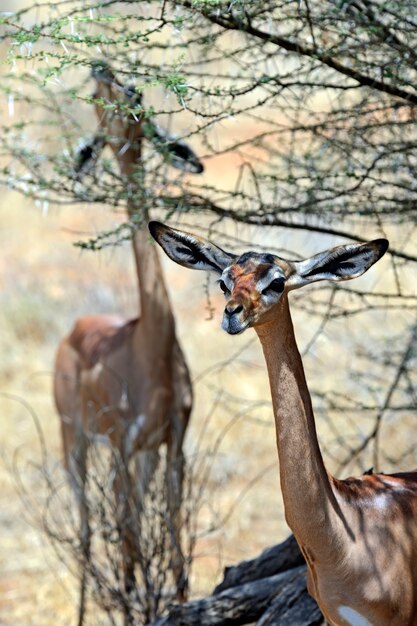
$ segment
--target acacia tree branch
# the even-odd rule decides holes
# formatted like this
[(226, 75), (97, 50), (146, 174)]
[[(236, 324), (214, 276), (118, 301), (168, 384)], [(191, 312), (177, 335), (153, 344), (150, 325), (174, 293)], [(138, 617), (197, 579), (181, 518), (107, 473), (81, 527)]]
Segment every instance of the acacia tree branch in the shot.
[[(207, 210), (217, 215), (222, 218), (229, 218), (235, 221), (249, 225), (264, 226), (272, 226), (286, 228), (293, 230), (302, 230), (340, 237), (361, 243), (368, 240), (350, 231), (341, 230), (343, 229), (316, 224), (294, 222), (280, 218), (275, 214), (271, 213), (266, 215), (252, 215), (248, 213), (241, 214), (232, 210), (224, 208), (202, 196), (194, 195), (192, 196), (187, 196), (187, 205), (191, 211)], [(403, 252), (395, 248), (390, 247), (388, 251), (391, 256), (402, 259), (406, 261), (417, 262), (417, 256)], [(162, 197), (162, 204), (166, 207), (177, 205), (181, 202), (181, 198), (169, 197)]]
[(391, 400), (395, 392), (398, 388), (400, 381), (407, 371), (407, 366), (410, 359), (413, 355), (415, 350), (415, 345), (417, 337), (417, 324), (415, 323), (412, 328), (411, 336), (406, 346), (396, 371), (392, 382), (387, 392), (382, 406), (376, 416), (374, 426), (371, 432), (363, 439), (359, 445), (349, 451), (349, 454), (340, 462), (338, 472), (353, 459), (366, 449), (369, 444), (374, 441), (373, 456), (373, 462), (375, 470), (379, 471), (378, 467), (379, 463), (379, 452), (378, 448), (380, 427), (384, 414), (390, 407)]
[(180, 0), (179, 4), (194, 11), (198, 10), (207, 20), (225, 29), (237, 31), (245, 33), (262, 41), (273, 44), (283, 49), (301, 56), (315, 60), (343, 75), (354, 80), (364, 87), (368, 87), (406, 101), (408, 104), (417, 105), (417, 95), (400, 87), (395, 86), (376, 79), (360, 72), (353, 68), (341, 63), (325, 53), (321, 52), (319, 48), (306, 46), (301, 43), (267, 32), (255, 27), (248, 20), (246, 22), (236, 18), (232, 11), (225, 15), (218, 14), (217, 12), (196, 6), (189, 0)]

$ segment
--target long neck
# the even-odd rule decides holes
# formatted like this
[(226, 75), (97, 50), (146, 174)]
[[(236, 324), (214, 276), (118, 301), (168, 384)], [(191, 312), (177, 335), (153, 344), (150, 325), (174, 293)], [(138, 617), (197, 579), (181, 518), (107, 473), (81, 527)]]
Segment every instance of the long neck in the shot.
[(120, 170), (125, 179), (127, 202), (127, 211), (130, 219), (137, 222), (137, 213), (140, 212), (140, 225), (133, 238), (133, 247), (135, 262), (140, 303), (140, 323), (137, 328), (135, 341), (142, 352), (148, 347), (152, 352), (153, 359), (157, 363), (159, 355), (165, 359), (166, 352), (171, 348), (175, 335), (175, 322), (156, 245), (152, 242), (147, 229), (148, 215), (144, 190), (143, 171), (141, 167), (141, 143), (136, 140), (136, 144), (132, 141), (124, 153), (117, 155)]
[(287, 522), (300, 543), (313, 549), (322, 549), (323, 542), (329, 545), (329, 528), (333, 528), (333, 518), (340, 515), (331, 486), (331, 480), (325, 468), (318, 443), (311, 400), (305, 377), (302, 361), (296, 343), (287, 297), (284, 294), (278, 306), (280, 310), (274, 320), (255, 328), (262, 345), (268, 369), (275, 421), (278, 452), (279, 457), (281, 486)]
[(137, 273), (140, 302), (140, 310), (141, 324), (146, 330), (147, 337), (154, 334), (160, 343), (166, 327), (170, 333), (174, 320), (171, 305), (166, 287), (160, 259), (155, 244), (151, 241), (146, 227), (142, 226), (136, 233), (133, 240), (133, 248)]

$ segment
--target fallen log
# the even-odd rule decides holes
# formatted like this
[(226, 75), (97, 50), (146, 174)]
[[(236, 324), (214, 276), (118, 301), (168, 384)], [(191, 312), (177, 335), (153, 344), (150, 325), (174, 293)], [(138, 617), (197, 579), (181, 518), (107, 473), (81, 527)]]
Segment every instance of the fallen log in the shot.
[(173, 605), (169, 610), (168, 615), (153, 622), (152, 626), (236, 626), (256, 622), (274, 602), (282, 591), (291, 587), (292, 583), (301, 577), (305, 587), (305, 578), (306, 566), (302, 565), (278, 574), (232, 587), (211, 596), (181, 605)]
[(148, 626), (238, 626), (256, 622), (256, 626), (323, 626), (324, 619), (316, 603), (307, 592), (306, 581), (306, 566), (301, 551), (292, 535), (282, 543), (266, 549), (257, 557), (225, 569), (223, 581), (215, 588), (213, 595), (181, 605), (174, 605), (169, 608), (168, 615), (158, 619)]
[(306, 572), (300, 572), (300, 575), (286, 585), (257, 622), (255, 626), (322, 626), (324, 623), (324, 619), (318, 606), (312, 597), (308, 594), (306, 584)]
[(234, 586), (274, 575), (301, 565), (305, 562), (303, 556), (293, 535), (291, 535), (283, 542), (266, 549), (257, 557), (253, 559), (241, 562), (235, 566), (225, 568), (223, 581), (215, 588), (213, 594), (217, 594), (224, 590)]

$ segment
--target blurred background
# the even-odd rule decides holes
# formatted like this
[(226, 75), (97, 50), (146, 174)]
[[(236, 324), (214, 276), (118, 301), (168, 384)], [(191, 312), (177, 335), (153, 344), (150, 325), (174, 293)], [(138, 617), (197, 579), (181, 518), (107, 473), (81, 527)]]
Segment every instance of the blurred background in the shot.
[[(18, 625), (74, 624), (77, 589), (75, 572), (43, 532), (42, 520), (51, 490), (43, 466), (59, 481), (64, 482), (59, 424), (51, 393), (55, 348), (79, 316), (92, 313), (121, 313), (134, 318), (139, 308), (131, 245), (123, 236), (126, 221), (124, 188), (111, 152), (107, 150), (84, 180), (77, 179), (73, 164), (80, 141), (95, 134), (97, 123), (92, 104), (91, 62), (105, 57), (122, 83), (131, 82), (143, 97), (147, 115), (186, 140), (202, 159), (206, 170), (198, 177), (174, 171), (149, 145), (144, 151), (145, 183), (151, 216), (209, 237), (230, 251), (267, 250), (289, 258), (303, 258), (346, 241), (388, 237), (392, 250), (362, 279), (336, 286), (320, 284), (292, 295), (294, 325), (315, 407), (319, 437), (326, 464), (339, 477), (374, 469), (387, 472), (416, 467), (416, 294), (415, 175), (415, 26), (403, 2), (388, 5), (381, 20), (370, 3), (348, 3), (336, 11), (334, 3), (320, 2), (311, 14), (302, 2), (263, 3), (248, 15), (240, 2), (58, 2), (32, 6), (30, 2), (3, 0), (0, 15), (1, 86), (0, 195), (1, 244), (0, 395), (0, 623)], [(224, 299), (217, 285), (202, 272), (189, 272), (163, 258), (162, 262), (180, 338), (192, 376), (195, 400), (186, 446), (188, 459), (208, 458), (192, 568), (191, 589), (195, 597), (212, 591), (225, 566), (250, 557), (290, 534), (284, 520), (268, 381), (260, 347), (253, 331), (232, 338), (219, 329)], [(101, 618), (90, 613), (90, 624)]]

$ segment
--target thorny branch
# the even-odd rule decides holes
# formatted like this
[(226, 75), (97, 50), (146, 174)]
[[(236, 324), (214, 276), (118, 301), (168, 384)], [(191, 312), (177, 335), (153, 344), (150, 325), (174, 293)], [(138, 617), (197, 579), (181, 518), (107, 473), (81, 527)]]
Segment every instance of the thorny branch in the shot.
[[(347, 2), (265, 1), (261, 3), (213, 0), (111, 0), (86, 2), (67, 0), (33, 6), (12, 14), (0, 13), (2, 44), (9, 54), (0, 90), (7, 113), (0, 136), (0, 184), (25, 194), (46, 210), (48, 205), (105, 204), (116, 211), (126, 204), (125, 185), (109, 152), (104, 151), (81, 180), (74, 168), (81, 138), (91, 139), (96, 130), (90, 69), (97, 58), (109, 60), (118, 79), (144, 98), (141, 105), (124, 106), (100, 102), (115, 115), (143, 116), (186, 139), (206, 165), (206, 173), (197, 184), (169, 167), (162, 154), (145, 147), (142, 164), (148, 188), (137, 195), (138, 222), (142, 207), (156, 216), (210, 231), (237, 251), (245, 237), (251, 246), (264, 248), (264, 237), (274, 234), (273, 250), (283, 254), (297, 245), (292, 258), (312, 254), (328, 246), (388, 234), (392, 240), (390, 258), (373, 283), (316, 289), (293, 297), (295, 310), (308, 321), (304, 352), (327, 460), (341, 472), (366, 469), (371, 463), (384, 469), (415, 465), (416, 447), (404, 442), (394, 453), (380, 431), (394, 419), (400, 430), (409, 428), (416, 404), (415, 343), (415, 317), (417, 306), (414, 275), (417, 253), (414, 240), (417, 211), (417, 92), (417, 25), (405, 0), (380, 3), (370, 0), (355, 0)], [(251, 407), (212, 385), (215, 408), (223, 403), (243, 419), (268, 421), (269, 398), (260, 399)], [(92, 249), (118, 244), (131, 236), (135, 222), (110, 228), (82, 245)], [(339, 354), (350, 354), (343, 386), (330, 389), (324, 384), (340, 360), (330, 354), (329, 345)], [(232, 363), (246, 362), (245, 355), (236, 354)], [(227, 371), (230, 359), (217, 366)]]

